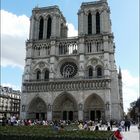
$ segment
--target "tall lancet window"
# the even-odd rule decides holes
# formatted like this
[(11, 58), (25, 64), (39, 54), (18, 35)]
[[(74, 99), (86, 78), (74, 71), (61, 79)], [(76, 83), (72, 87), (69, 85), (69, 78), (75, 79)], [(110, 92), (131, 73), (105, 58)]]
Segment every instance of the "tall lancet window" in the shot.
[(47, 27), (47, 38), (48, 40), (51, 36), (51, 31), (52, 25), (52, 21), (51, 17), (48, 18)]
[(41, 80), (41, 73), (39, 69), (36, 74), (36, 78), (37, 80)]
[(45, 80), (49, 80), (49, 71), (47, 69), (44, 74), (44, 78)]
[(102, 69), (103, 68), (99, 67), (97, 69), (97, 77), (102, 77)]
[(88, 74), (89, 78), (92, 78), (93, 76), (93, 68), (91, 66), (88, 70)]
[(41, 17), (39, 25), (39, 38), (40, 40), (43, 39), (43, 31), (44, 21), (42, 17)]
[(100, 32), (100, 15), (98, 11), (96, 14), (96, 34), (99, 34)]
[(92, 34), (92, 16), (90, 12), (88, 15), (88, 34)]

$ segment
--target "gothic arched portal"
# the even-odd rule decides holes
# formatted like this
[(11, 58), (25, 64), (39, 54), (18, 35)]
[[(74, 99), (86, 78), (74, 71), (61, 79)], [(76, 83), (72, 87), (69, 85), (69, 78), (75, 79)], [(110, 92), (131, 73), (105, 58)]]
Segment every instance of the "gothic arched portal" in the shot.
[(78, 119), (77, 105), (76, 101), (73, 96), (68, 93), (63, 93), (58, 96), (56, 98), (53, 104), (53, 119), (56, 120), (72, 120), (70, 121)]
[(31, 119), (35, 119), (42, 120), (46, 119), (46, 118), (47, 114), (46, 116), (47, 112), (47, 106), (45, 102), (43, 101), (44, 100), (39, 97), (37, 97), (35, 98), (30, 102), (28, 110), (28, 118)]
[(105, 108), (103, 100), (96, 94), (91, 94), (93, 95), (88, 96), (85, 102), (84, 109), (84, 118), (88, 120), (91, 120), (96, 121), (102, 119), (104, 119), (104, 115), (105, 111), (104, 108)]

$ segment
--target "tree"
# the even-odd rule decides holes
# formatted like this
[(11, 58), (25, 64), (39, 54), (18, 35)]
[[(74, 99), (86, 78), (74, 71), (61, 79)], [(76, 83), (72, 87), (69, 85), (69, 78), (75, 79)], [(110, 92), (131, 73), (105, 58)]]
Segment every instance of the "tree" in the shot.
[(132, 120), (137, 122), (138, 121), (138, 117), (140, 117), (140, 98), (138, 98), (137, 101), (135, 101), (131, 103), (130, 104), (130, 108), (128, 110), (128, 115)]

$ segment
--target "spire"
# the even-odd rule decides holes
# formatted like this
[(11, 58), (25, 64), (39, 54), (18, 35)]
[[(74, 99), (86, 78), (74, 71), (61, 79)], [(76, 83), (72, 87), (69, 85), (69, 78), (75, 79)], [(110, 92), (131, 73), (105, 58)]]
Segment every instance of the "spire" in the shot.
[(119, 67), (119, 71), (118, 78), (121, 79), (122, 79), (122, 74), (120, 66)]

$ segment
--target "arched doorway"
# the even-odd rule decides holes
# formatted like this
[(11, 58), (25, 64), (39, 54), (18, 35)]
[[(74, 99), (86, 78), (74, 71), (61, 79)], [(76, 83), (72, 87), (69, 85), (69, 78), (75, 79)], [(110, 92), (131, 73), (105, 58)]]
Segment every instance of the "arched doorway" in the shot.
[(56, 120), (68, 120), (72, 121), (76, 119), (78, 119), (78, 114), (77, 105), (76, 101), (73, 96), (68, 93), (65, 93), (61, 94), (57, 97), (56, 98), (53, 105), (53, 119)]
[(39, 97), (37, 97), (33, 99), (30, 104), (28, 110), (28, 118), (31, 119), (43, 120), (47, 119), (47, 108), (46, 103), (43, 101), (44, 100)]
[(100, 119), (104, 119), (104, 115), (105, 111), (104, 109), (105, 109), (103, 100), (97, 95), (95, 94), (90, 95), (87, 99), (86, 99), (84, 107), (84, 118), (88, 120), (97, 121), (102, 120)]

